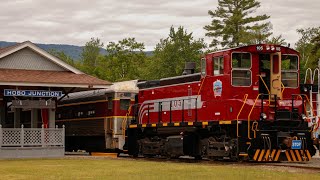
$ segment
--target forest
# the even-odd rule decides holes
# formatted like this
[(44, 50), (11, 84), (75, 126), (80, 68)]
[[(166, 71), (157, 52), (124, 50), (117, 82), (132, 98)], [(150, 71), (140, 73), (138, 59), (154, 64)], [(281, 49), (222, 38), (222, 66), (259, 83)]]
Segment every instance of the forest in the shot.
[(158, 79), (173, 76), (181, 75), (184, 68), (185, 62), (196, 62), (199, 70), (199, 59), (206, 53), (228, 48), (253, 44), (264, 43), (276, 44), (286, 46), (290, 46), (301, 53), (300, 66), (301, 78), (303, 78), (305, 70), (310, 67), (314, 69), (317, 65), (320, 55), (320, 27), (308, 27), (295, 30), (299, 35), (299, 40), (293, 45), (288, 44), (282, 35), (276, 36), (273, 35), (272, 24), (269, 20), (270, 16), (266, 14), (257, 15), (256, 11), (260, 6), (260, 2), (256, 0), (218, 0), (218, 6), (213, 10), (208, 10), (208, 14), (211, 18), (211, 22), (203, 27), (206, 31), (205, 36), (212, 40), (210, 44), (206, 44), (203, 38), (197, 39), (193, 38), (193, 32), (190, 32), (182, 26), (175, 28), (172, 26), (168, 28), (168, 37), (159, 40), (152, 53), (145, 53), (145, 46), (143, 42), (137, 42), (134, 37), (128, 37), (116, 42), (102, 42), (98, 37), (94, 37), (89, 40), (82, 49), (79, 59), (70, 56), (59, 50), (50, 50), (49, 52), (86, 73), (108, 81), (114, 82), (126, 80), (139, 79), (147, 80), (154, 79)]

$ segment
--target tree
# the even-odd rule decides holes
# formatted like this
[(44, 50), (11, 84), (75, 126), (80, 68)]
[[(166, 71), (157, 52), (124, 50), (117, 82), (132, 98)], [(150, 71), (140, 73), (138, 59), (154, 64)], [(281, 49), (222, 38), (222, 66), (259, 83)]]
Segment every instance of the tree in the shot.
[(145, 53), (143, 52), (144, 48), (144, 44), (136, 42), (135, 38), (125, 38), (117, 43), (113, 42), (109, 42), (107, 46), (107, 52), (106, 61), (102, 64), (106, 69), (105, 76), (107, 80), (114, 81), (119, 81), (126, 80), (137, 79), (141, 78), (141, 73), (143, 66), (144, 61), (146, 57)]
[(297, 31), (301, 36), (297, 43), (295, 44), (296, 48), (297, 51), (300, 52), (300, 67), (301, 77), (302, 81), (305, 76), (305, 72), (307, 68), (315, 69), (318, 65), (318, 61), (320, 57), (320, 53), (319, 44), (318, 38), (320, 37), (320, 26), (318, 27), (311, 27), (304, 29), (297, 29)]
[(271, 39), (267, 41), (267, 43), (272, 44), (280, 45), (285, 46), (287, 45), (287, 41), (286, 43), (285, 40), (282, 36), (283, 35), (279, 35), (279, 36), (272, 37)]
[(253, 41), (257, 41), (262, 42), (266, 40), (272, 33), (269, 32), (271, 28), (270, 22), (258, 23), (267, 20), (270, 16), (265, 15), (261, 15), (253, 16), (253, 14), (260, 6), (260, 2), (253, 0), (218, 0), (218, 7), (214, 12), (209, 9), (208, 13), (213, 19), (210, 25), (206, 25), (203, 29), (207, 30), (206, 36), (213, 37), (213, 39), (210, 45), (211, 47), (220, 45), (223, 47), (232, 47), (249, 44)]
[(51, 54), (54, 56), (55, 56), (60, 59), (69, 64), (69, 65), (76, 66), (76, 64), (75, 64), (73, 59), (69, 56), (64, 53), (63, 51), (57, 51), (54, 49), (50, 49), (49, 52)]
[(312, 38), (311, 43), (315, 44), (314, 45), (313, 49), (312, 47), (312, 52), (314, 53), (318, 53), (320, 49), (320, 29), (317, 33), (317, 35), (316, 35)]
[(202, 53), (202, 49), (206, 47), (203, 39), (194, 40), (192, 34), (187, 32), (181, 25), (176, 31), (172, 26), (170, 29), (169, 37), (160, 40), (160, 42), (156, 45), (153, 59), (149, 61), (149, 69), (151, 70), (147, 76), (150, 79), (167, 77), (181, 75), (183, 71), (185, 63), (190, 61), (199, 62)]
[(317, 59), (316, 55), (318, 50), (320, 50), (317, 47), (317, 37), (320, 36), (320, 27), (308, 27), (310, 28), (302, 29), (297, 29), (297, 31), (301, 36), (301, 37), (295, 45), (296, 45), (296, 50), (300, 52), (301, 58), (300, 64), (301, 64), (303, 69), (305, 69), (312, 66), (313, 65), (317, 64)]
[(101, 42), (99, 38), (90, 38), (92, 39), (88, 42), (86, 44), (82, 51), (81, 56), (81, 69), (86, 73), (94, 75), (95, 74), (94, 70), (95, 71), (97, 67), (97, 62), (101, 55), (100, 54), (100, 49), (104, 46), (102, 42)]

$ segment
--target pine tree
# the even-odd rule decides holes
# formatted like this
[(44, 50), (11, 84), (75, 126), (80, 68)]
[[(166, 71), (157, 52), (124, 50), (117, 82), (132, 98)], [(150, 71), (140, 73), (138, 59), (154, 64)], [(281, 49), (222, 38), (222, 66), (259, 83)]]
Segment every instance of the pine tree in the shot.
[(206, 25), (203, 29), (207, 30), (206, 36), (213, 37), (213, 39), (210, 45), (212, 47), (220, 45), (223, 47), (232, 47), (236, 46), (249, 44), (255, 42), (261, 43), (267, 39), (272, 33), (270, 33), (271, 26), (270, 22), (260, 22), (267, 20), (270, 16), (265, 15), (260, 15), (254, 16), (253, 14), (260, 6), (260, 2), (253, 0), (218, 0), (218, 7), (214, 12), (209, 9), (208, 13), (213, 19), (210, 25)]
[(205, 43), (204, 43), (203, 39), (194, 39), (193, 34), (188, 32), (184, 27), (181, 26), (176, 29), (173, 27), (171, 27), (168, 37), (160, 40), (160, 41), (156, 46), (154, 52), (154, 57), (153, 62), (150, 63), (152, 71), (149, 72), (153, 73), (148, 76), (154, 78), (161, 78), (174, 76), (181, 75), (184, 69), (185, 63), (193, 61), (194, 62), (199, 62), (202, 53), (202, 49), (206, 47)]

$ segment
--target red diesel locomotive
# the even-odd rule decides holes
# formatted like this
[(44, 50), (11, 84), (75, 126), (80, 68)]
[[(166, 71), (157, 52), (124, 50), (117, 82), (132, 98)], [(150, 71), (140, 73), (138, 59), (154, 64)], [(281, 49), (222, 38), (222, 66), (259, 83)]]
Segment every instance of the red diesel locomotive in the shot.
[[(310, 103), (308, 97), (300, 89), (305, 89), (299, 85), (299, 53), (287, 47), (275, 45), (259, 44), (224, 50), (207, 54), (201, 61), (201, 73), (190, 74), (176, 77), (162, 79), (158, 81), (146, 81), (138, 83), (139, 90), (138, 103), (130, 108), (130, 112), (134, 118), (129, 120), (125, 147), (130, 155), (178, 157), (186, 155), (198, 158), (223, 159), (240, 160), (244, 159), (258, 161), (308, 161), (315, 153), (313, 132), (315, 129), (313, 124), (308, 126), (308, 116), (307, 109)], [(192, 72), (192, 67), (186, 70)]]

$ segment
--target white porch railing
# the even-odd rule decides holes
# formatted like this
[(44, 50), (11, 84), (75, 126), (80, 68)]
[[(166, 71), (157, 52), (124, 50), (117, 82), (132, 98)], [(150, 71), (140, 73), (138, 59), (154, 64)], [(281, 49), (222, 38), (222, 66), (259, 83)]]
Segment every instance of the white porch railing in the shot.
[(19, 128), (3, 128), (0, 124), (0, 150), (1, 148), (10, 147), (22, 147), (20, 148), (27, 147), (64, 147), (65, 145), (65, 128), (44, 128), (42, 124), (42, 128), (24, 128), (23, 125)]

